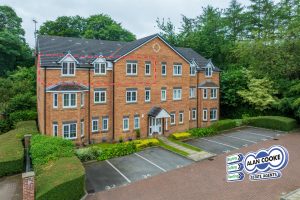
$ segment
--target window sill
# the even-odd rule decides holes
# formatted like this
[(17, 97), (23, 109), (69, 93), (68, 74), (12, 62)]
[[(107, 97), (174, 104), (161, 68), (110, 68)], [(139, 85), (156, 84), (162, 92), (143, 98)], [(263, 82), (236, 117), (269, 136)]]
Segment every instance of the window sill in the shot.
[(75, 77), (75, 75), (61, 75), (61, 77)]
[(106, 105), (108, 103), (104, 102), (102, 103), (94, 103), (94, 105)]
[(92, 131), (92, 134), (99, 134), (101, 132), (97, 131)]
[(63, 107), (63, 109), (73, 110), (77, 110), (77, 107)]
[(126, 102), (126, 104), (130, 105), (131, 104), (137, 104), (137, 102)]
[(182, 101), (182, 99), (173, 99), (173, 101)]
[(219, 98), (210, 98), (210, 100), (217, 100)]
[(93, 77), (100, 77), (98, 76), (102, 77), (100, 76), (106, 76), (108, 74), (94, 74)]

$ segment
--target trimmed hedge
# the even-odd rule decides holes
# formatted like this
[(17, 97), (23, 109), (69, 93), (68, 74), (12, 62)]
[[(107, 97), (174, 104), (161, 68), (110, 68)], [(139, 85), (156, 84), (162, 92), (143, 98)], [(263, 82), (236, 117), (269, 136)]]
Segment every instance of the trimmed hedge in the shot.
[(10, 112), (9, 119), (14, 122), (15, 122), (31, 120), (36, 120), (37, 118), (37, 112), (32, 110), (21, 110), (23, 111), (18, 111), (11, 113)]
[(36, 185), (37, 189), (36, 196), (36, 200), (55, 200), (59, 199), (78, 200), (82, 198), (86, 192), (84, 191), (85, 185), (85, 171), (80, 161), (74, 156), (70, 157), (65, 157), (54, 161), (50, 161), (48, 164), (44, 165), (38, 167), (38, 172), (36, 178)]
[(191, 134), (187, 132), (183, 132), (181, 133), (174, 133), (170, 136), (173, 136), (171, 137), (177, 140), (187, 139), (187, 138), (191, 137)]
[(36, 133), (37, 131), (36, 125), (35, 121), (28, 121), (26, 122), (21, 122), (16, 125), (16, 129), (10, 131), (4, 134), (0, 135), (0, 177), (20, 173), (23, 171), (24, 165), (24, 150), (22, 142), (23, 135), (31, 133)]
[(217, 132), (216, 131), (214, 128), (210, 127), (205, 127), (207, 128), (195, 128), (191, 129), (188, 131), (192, 136), (197, 137), (204, 137), (213, 135)]
[(221, 131), (231, 129), (237, 127), (237, 123), (236, 120), (228, 119), (226, 120), (221, 120), (216, 122), (211, 125), (211, 127), (215, 129), (215, 131)]
[(272, 129), (284, 131), (290, 131), (296, 128), (297, 128), (298, 125), (296, 120), (291, 118), (278, 116), (258, 116), (260, 117), (255, 117), (247, 118), (243, 119), (243, 124), (248, 125), (259, 127)]
[(135, 140), (134, 143), (135, 144), (137, 149), (140, 150), (144, 148), (151, 147), (151, 146), (155, 146), (159, 145), (159, 141), (158, 140), (153, 138), (154, 139), (147, 139), (139, 140)]
[(103, 149), (101, 149), (100, 154), (97, 159), (98, 160), (105, 160), (116, 157), (119, 157), (131, 154), (136, 152), (137, 150), (137, 149), (136, 145), (132, 142), (128, 142), (124, 143), (119, 143), (111, 146), (111, 147)]

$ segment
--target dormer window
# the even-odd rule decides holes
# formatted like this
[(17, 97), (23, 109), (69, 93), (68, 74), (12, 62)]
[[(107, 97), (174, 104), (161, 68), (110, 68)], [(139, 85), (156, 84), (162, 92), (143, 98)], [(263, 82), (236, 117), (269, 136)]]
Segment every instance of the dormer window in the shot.
[(191, 76), (195, 76), (196, 74), (196, 66), (193, 64), (191, 64), (190, 67), (190, 74)]
[(106, 73), (106, 63), (104, 62), (102, 63), (95, 63), (94, 66), (94, 73), (100, 75), (105, 75)]
[(211, 77), (212, 75), (212, 67), (208, 66), (210, 67), (206, 67), (205, 70), (205, 76), (207, 77)]
[(65, 76), (74, 76), (75, 74), (75, 69), (76, 71), (75, 66), (75, 62), (63, 62), (62, 65), (62, 75)]

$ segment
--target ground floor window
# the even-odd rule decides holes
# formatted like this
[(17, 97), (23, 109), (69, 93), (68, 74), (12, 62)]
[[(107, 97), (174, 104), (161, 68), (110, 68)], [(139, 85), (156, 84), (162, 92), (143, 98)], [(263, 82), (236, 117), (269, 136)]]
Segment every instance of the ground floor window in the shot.
[(207, 109), (203, 109), (203, 121), (207, 121)]
[(124, 131), (128, 131), (129, 129), (129, 117), (124, 117), (123, 120), (123, 129)]
[(64, 124), (63, 127), (63, 137), (67, 139), (73, 139), (77, 138), (77, 124), (75, 123), (70, 123), (68, 124)]
[(57, 137), (58, 135), (58, 125), (59, 124), (55, 123), (53, 125), (53, 136)]
[(92, 132), (97, 132), (98, 130), (99, 124), (99, 120), (97, 119), (93, 119), (92, 122)]
[(197, 116), (197, 112), (196, 109), (192, 109), (192, 120), (196, 120)]
[(102, 120), (102, 129), (103, 131), (107, 131), (108, 129), (108, 117), (103, 117)]
[(135, 116), (134, 119), (134, 129), (139, 129), (140, 127), (140, 120), (139, 116)]
[(210, 112), (210, 120), (217, 120), (217, 109), (211, 109)]
[(84, 121), (81, 121), (81, 125), (80, 129), (81, 137), (84, 137)]
[(184, 113), (183, 112), (179, 112), (179, 123), (182, 124), (183, 124), (184, 120)]
[(170, 123), (172, 125), (176, 124), (175, 123), (175, 117), (176, 117), (175, 113), (171, 113), (170, 116), (171, 116)]

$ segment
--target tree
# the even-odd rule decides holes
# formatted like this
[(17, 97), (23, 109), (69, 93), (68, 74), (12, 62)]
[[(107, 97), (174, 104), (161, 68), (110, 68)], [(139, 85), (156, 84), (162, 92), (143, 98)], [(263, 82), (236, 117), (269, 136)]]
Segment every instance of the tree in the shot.
[(123, 28), (122, 28), (121, 24), (116, 22), (112, 18), (107, 15), (100, 14), (98, 15), (93, 15), (87, 18), (85, 18), (78, 16), (71, 17), (65, 16), (58, 17), (55, 21), (47, 21), (40, 27), (39, 34), (44, 35), (52, 35), (70, 37), (77, 37), (93, 39), (111, 40), (118, 41), (131, 41), (135, 40), (135, 36), (130, 32)]

